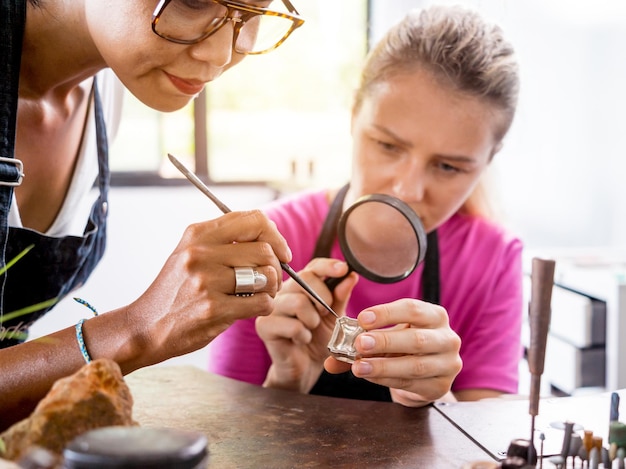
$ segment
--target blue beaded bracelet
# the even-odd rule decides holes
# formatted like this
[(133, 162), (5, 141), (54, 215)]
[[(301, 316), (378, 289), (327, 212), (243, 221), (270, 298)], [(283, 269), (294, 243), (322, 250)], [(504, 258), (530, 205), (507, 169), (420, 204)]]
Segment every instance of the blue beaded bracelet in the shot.
[[(84, 340), (82, 330), (83, 324), (86, 319), (82, 319), (78, 321), (75, 327), (76, 332), (76, 336), (80, 351), (86, 363), (90, 363), (92, 360), (87, 350)], [(85, 306), (93, 312), (96, 317), (98, 314), (97, 310), (93, 306), (83, 299), (74, 297), (75, 301)]]
[(85, 319), (80, 319), (75, 327), (76, 332), (76, 336), (81, 353), (86, 363), (90, 363), (92, 360), (87, 350), (84, 340), (82, 331), (82, 327)]

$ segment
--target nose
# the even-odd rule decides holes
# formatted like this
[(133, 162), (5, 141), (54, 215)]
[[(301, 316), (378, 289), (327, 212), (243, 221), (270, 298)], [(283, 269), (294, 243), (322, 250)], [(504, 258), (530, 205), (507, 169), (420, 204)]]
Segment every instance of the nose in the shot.
[(394, 181), (393, 188), (394, 196), (408, 203), (421, 201), (424, 197), (426, 191), (427, 181), (427, 173), (425, 168), (421, 167), (419, 163), (415, 161), (410, 161), (397, 170)]
[(204, 40), (194, 45), (190, 46), (190, 54), (194, 59), (208, 63), (217, 68), (224, 68), (232, 62), (233, 52), (234, 30), (234, 24), (232, 18), (223, 25), (223, 26), (210, 36)]

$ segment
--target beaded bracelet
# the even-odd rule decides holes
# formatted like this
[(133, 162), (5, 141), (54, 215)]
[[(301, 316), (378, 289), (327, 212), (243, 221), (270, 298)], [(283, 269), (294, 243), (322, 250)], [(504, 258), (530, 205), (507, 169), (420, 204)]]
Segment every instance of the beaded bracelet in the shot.
[[(84, 341), (82, 328), (85, 320), (84, 318), (79, 320), (75, 326), (76, 336), (79, 348), (82, 355), (86, 363), (90, 363), (92, 360), (87, 350), (86, 345)], [(74, 298), (74, 300), (90, 309), (94, 313), (94, 317), (98, 315), (97, 311), (94, 307), (84, 300), (80, 298)]]
[(88, 352), (83, 338), (82, 327), (85, 320), (84, 318), (79, 320), (75, 327), (76, 332), (76, 336), (81, 353), (86, 363), (92, 362), (92, 360)]

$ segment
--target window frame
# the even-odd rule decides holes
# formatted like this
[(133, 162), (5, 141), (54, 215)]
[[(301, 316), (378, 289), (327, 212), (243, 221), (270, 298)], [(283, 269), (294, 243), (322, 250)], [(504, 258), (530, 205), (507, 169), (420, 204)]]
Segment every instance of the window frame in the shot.
[[(210, 109), (208, 96), (206, 88), (192, 101), (193, 121), (194, 161), (194, 172), (204, 183), (217, 186), (232, 186), (236, 185), (254, 187), (254, 186), (269, 187), (276, 186), (275, 182), (266, 180), (234, 179), (216, 181), (210, 175), (210, 160), (212, 156), (209, 149), (208, 121)], [(189, 182), (184, 178), (162, 176), (158, 171), (142, 170), (125, 171), (111, 170), (110, 186), (115, 187), (154, 186), (186, 186)], [(369, 27), (373, 0), (365, 0), (365, 27), (363, 31), (366, 53), (370, 48), (371, 35)]]

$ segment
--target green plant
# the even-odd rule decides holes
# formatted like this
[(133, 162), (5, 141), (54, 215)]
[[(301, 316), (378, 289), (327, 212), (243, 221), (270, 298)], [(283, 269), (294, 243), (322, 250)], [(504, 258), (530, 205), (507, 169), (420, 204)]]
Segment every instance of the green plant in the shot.
[(14, 258), (9, 261), (6, 265), (0, 268), (0, 275), (4, 274), (7, 270), (11, 267), (23, 257), (33, 248), (34, 248), (34, 244), (32, 244), (28, 246), (22, 251)]
[[(12, 312), (4, 315), (0, 319), (0, 324), (5, 321), (8, 321), (23, 315), (46, 308), (55, 304), (58, 300), (58, 298), (53, 298)], [(0, 268), (0, 275), (4, 274), (12, 266), (27, 254), (30, 250), (34, 248), (34, 244), (28, 246), (4, 266)], [(6, 338), (12, 338), (25, 340), (27, 337), (25, 333), (15, 332), (17, 333), (8, 333)], [(6, 445), (2, 438), (0, 438), (0, 456), (6, 453)]]
[[(11, 320), (18, 317), (46, 308), (55, 304), (58, 300), (58, 298), (54, 298), (29, 306), (20, 309), (3, 315), (0, 319), (0, 323)], [(0, 268), (0, 275), (4, 274), (12, 266), (27, 254), (30, 250), (34, 248), (34, 243), (28, 246), (12, 259), (4, 266)], [(21, 339), (25, 340), (27, 336), (23, 333), (15, 332), (17, 333), (8, 333), (7, 338)]]

